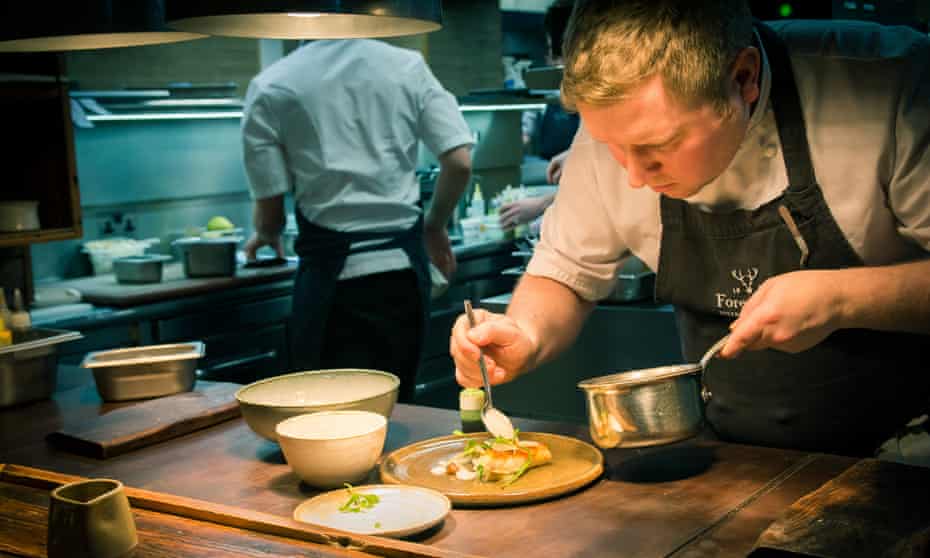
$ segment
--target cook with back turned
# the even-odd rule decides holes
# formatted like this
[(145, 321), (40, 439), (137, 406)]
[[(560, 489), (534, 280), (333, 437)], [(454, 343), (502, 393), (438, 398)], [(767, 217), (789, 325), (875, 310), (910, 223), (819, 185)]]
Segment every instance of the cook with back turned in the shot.
[[(445, 225), (470, 178), (472, 136), (460, 112), (456, 99), (438, 82), (419, 53), (374, 40), (313, 40), (262, 71), (249, 85), (242, 124), (244, 159), (254, 199), (255, 234), (246, 245), (247, 258), (263, 246), (272, 246), (282, 256), (281, 233), (285, 223), (284, 194), (293, 193), (298, 234), (294, 247), (300, 261), (295, 281), (291, 325), (291, 358), (296, 369), (343, 368), (374, 368), (394, 373), (401, 378), (400, 400), (411, 400), (428, 322), (431, 285), (430, 262), (448, 278), (456, 264)], [(415, 176), (420, 141), (439, 158), (440, 168), (429, 210), (420, 209), (420, 188)]]

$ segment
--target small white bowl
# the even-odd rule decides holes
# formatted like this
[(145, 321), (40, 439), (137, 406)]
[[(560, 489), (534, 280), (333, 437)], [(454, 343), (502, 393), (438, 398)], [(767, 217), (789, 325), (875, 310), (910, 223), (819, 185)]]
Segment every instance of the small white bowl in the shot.
[(374, 467), (382, 452), (386, 436), (387, 420), (382, 414), (366, 411), (350, 410), (346, 411), (324, 411), (296, 416), (278, 423), (275, 430), (286, 460), (297, 476), (310, 486), (326, 489), (340, 487), (345, 483), (357, 483), (365, 478)]

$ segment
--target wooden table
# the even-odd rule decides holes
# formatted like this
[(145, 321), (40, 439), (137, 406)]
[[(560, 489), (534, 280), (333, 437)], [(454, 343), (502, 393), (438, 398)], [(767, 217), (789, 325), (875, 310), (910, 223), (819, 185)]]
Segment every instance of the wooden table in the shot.
[[(603, 477), (577, 493), (542, 503), (497, 509), (454, 509), (441, 528), (415, 540), (436, 550), (495, 557), (554, 556), (696, 557), (711, 556), (745, 556), (761, 532), (795, 500), (842, 472), (856, 461), (852, 458), (722, 443), (709, 440), (695, 440), (661, 448), (605, 451), (606, 471)], [(64, 424), (101, 414), (112, 407), (102, 403), (91, 384), (57, 393), (52, 400), (0, 411), (0, 461), (80, 476), (117, 478), (129, 486), (289, 517), (297, 504), (316, 493), (300, 484), (287, 465), (277, 445), (256, 436), (239, 418), (178, 438), (105, 460), (80, 457), (51, 448), (43, 438)], [(448, 434), (459, 425), (457, 412), (398, 404), (391, 418), (385, 452), (425, 439)], [(571, 424), (515, 419), (515, 424), (523, 431), (555, 432), (589, 440), (587, 429)]]

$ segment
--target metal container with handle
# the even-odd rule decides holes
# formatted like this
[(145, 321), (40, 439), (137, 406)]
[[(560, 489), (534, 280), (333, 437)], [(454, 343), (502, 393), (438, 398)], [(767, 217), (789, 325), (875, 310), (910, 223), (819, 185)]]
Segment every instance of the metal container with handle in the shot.
[(704, 403), (712, 396), (702, 386), (702, 374), (711, 358), (726, 344), (730, 336), (725, 336), (709, 348), (699, 363), (666, 366), (618, 373), (584, 380), (577, 385), (586, 393), (590, 433), (594, 442), (600, 447), (606, 449), (618, 447), (629, 448), (667, 444), (692, 437), (701, 431), (704, 421)]

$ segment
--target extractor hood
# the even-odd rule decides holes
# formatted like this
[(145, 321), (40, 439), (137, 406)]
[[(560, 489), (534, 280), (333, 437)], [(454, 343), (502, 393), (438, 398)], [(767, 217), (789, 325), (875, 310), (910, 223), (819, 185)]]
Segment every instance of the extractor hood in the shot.
[(191, 0), (166, 0), (166, 18), (170, 26), (176, 29), (190, 32), (233, 37), (286, 39), (309, 39), (401, 36), (431, 32), (441, 28), (441, 0)]

